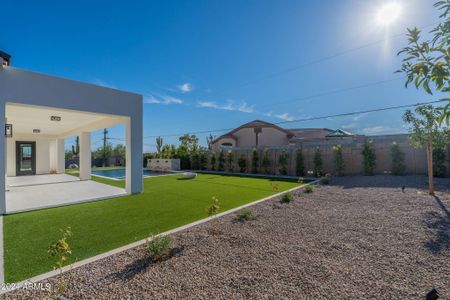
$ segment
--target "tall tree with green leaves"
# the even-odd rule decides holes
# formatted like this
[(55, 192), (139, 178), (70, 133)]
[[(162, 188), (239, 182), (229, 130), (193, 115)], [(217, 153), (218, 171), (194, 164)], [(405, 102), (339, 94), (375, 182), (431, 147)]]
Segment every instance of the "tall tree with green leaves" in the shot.
[(314, 168), (313, 172), (315, 177), (319, 177), (323, 175), (323, 162), (320, 148), (316, 148), (314, 152), (314, 159), (313, 157)]
[(429, 177), (429, 194), (434, 195), (435, 191), (433, 175), (433, 142), (437, 139), (441, 139), (445, 133), (440, 126), (437, 119), (440, 114), (440, 110), (430, 105), (423, 105), (417, 107), (414, 114), (410, 109), (406, 111), (403, 116), (403, 120), (410, 125), (410, 143), (415, 148), (421, 148), (425, 146), (427, 151), (428, 179)]
[(268, 148), (265, 148), (263, 151), (262, 165), (263, 171), (265, 174), (269, 174), (270, 172), (271, 163), (269, 155), (269, 151)]
[(404, 162), (405, 158), (405, 153), (401, 150), (399, 145), (395, 142), (391, 145), (390, 152), (391, 152), (392, 166), (392, 170), (391, 168), (392, 175), (396, 175), (399, 176), (404, 174), (405, 170), (405, 166)]
[(256, 148), (254, 148), (252, 152), (252, 171), (250, 171), (254, 174), (258, 173), (258, 168), (259, 156), (258, 152)]
[[(423, 39), (422, 32), (417, 28), (407, 29), (408, 45), (398, 53), (404, 56), (401, 70), (397, 71), (407, 74), (406, 86), (413, 82), (415, 87), (422, 89), (429, 94), (438, 93), (445, 94), (450, 92), (450, 0), (445, 0), (441, 1), (437, 1), (434, 5), (437, 9), (441, 11), (439, 24), (430, 31), (431, 38), (427, 39)], [(447, 100), (447, 104), (439, 109), (438, 121), (440, 125), (444, 121), (448, 126), (450, 119), (450, 97), (446, 94), (443, 100)]]
[(373, 147), (373, 142), (369, 140), (366, 139), (363, 144), (362, 150), (361, 153), (363, 157), (363, 174), (366, 176), (373, 176), (374, 174), (375, 169), (376, 165), (376, 155), (375, 150)]

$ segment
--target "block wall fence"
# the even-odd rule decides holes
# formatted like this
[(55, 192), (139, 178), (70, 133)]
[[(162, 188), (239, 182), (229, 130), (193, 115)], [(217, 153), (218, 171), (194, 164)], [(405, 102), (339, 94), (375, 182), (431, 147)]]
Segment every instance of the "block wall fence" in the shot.
[[(269, 174), (279, 174), (278, 158), (284, 152), (288, 154), (288, 175), (296, 176), (296, 157), (297, 149), (302, 149), (305, 172), (311, 171), (315, 168), (313, 162), (315, 149), (320, 148), (322, 156), (324, 173), (334, 174), (333, 151), (333, 145), (341, 145), (345, 167), (344, 170), (344, 175), (358, 175), (362, 174), (362, 150), (363, 144), (366, 139), (371, 141), (376, 154), (376, 163), (375, 174), (389, 174), (391, 171), (392, 160), (391, 151), (391, 147), (394, 142), (399, 145), (400, 149), (405, 155), (405, 175), (427, 174), (427, 157), (425, 148), (420, 149), (416, 149), (411, 146), (407, 134), (399, 135), (373, 136), (364, 138), (350, 139), (335, 139), (317, 142), (305, 142), (300, 145), (294, 145), (283, 147), (260, 147), (256, 148), (258, 152), (258, 173), (263, 173), (262, 162), (264, 150), (267, 149), (271, 164), (270, 170)], [(225, 170), (228, 171), (226, 160), (226, 155), (230, 149), (233, 154), (233, 166), (234, 172), (239, 172), (238, 159), (243, 155), (246, 159), (246, 173), (251, 173), (252, 159), (253, 148), (231, 148), (223, 150), (225, 158)], [(210, 160), (213, 153), (216, 157), (216, 170), (217, 170), (219, 151), (213, 152), (211, 151), (207, 153), (207, 170), (211, 170)], [(447, 177), (449, 174), (449, 150), (447, 146), (446, 155)]]

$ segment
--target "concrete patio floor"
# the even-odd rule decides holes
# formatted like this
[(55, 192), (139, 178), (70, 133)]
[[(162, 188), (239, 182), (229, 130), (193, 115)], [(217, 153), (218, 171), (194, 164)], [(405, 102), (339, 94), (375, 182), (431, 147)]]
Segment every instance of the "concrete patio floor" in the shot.
[(126, 190), (108, 185), (89, 180), (81, 181), (76, 177), (64, 174), (55, 174), (53, 175), (41, 175), (14, 177), (7, 177), (6, 208), (6, 213), (13, 213), (41, 209), (85, 202), (95, 201), (110, 198), (126, 195)]

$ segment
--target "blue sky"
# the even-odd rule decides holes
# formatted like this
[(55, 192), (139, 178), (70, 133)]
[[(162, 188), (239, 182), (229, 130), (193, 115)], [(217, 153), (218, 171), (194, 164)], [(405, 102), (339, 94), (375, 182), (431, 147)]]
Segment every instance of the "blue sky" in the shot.
[[(144, 137), (162, 135), (166, 143), (177, 143), (177, 137), (167, 135), (179, 133), (231, 128), (254, 119), (261, 119), (272, 122), (406, 104), (436, 99), (412, 88), (404, 89), (402, 76), (393, 72), (400, 67), (400, 60), (395, 54), (405, 45), (406, 37), (397, 35), (412, 26), (422, 27), (439, 21), (431, 0), (405, 0), (239, 1), (122, 1), (3, 1), (2, 6), (0, 49), (13, 55), (13, 66), (144, 94)], [(401, 118), (402, 110), (289, 124), (284, 127), (317, 127), (340, 128), (362, 134), (385, 134), (405, 131)], [(375, 23), (375, 15), (383, 3), (397, 1), (402, 7), (402, 17), (388, 28)], [(124, 138), (124, 129), (120, 127), (110, 129), (110, 138)], [(144, 151), (153, 150), (155, 142), (153, 138), (144, 138)], [(380, 81), (384, 83), (333, 94), (327, 92), (372, 84)], [(100, 144), (101, 133), (93, 133), (94, 148)], [(204, 144), (206, 134), (199, 134), (200, 142)], [(357, 50), (346, 51), (370, 44)], [(212, 132), (217, 136), (224, 132)], [(335, 55), (332, 59), (320, 60)]]

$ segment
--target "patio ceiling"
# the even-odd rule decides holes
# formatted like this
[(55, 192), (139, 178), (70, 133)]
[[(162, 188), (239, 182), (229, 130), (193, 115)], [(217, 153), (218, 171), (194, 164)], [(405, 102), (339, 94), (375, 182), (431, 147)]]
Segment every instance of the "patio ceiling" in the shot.
[[(78, 111), (39, 106), (24, 105), (8, 103), (5, 109), (5, 115), (7, 123), (13, 124), (13, 134), (32, 134), (50, 136), (65, 137), (76, 134), (83, 131), (92, 131), (122, 123), (124, 119), (120, 117), (109, 115)], [(60, 117), (59, 121), (51, 120), (52, 116)], [(34, 129), (39, 129), (40, 133), (33, 133)]]

